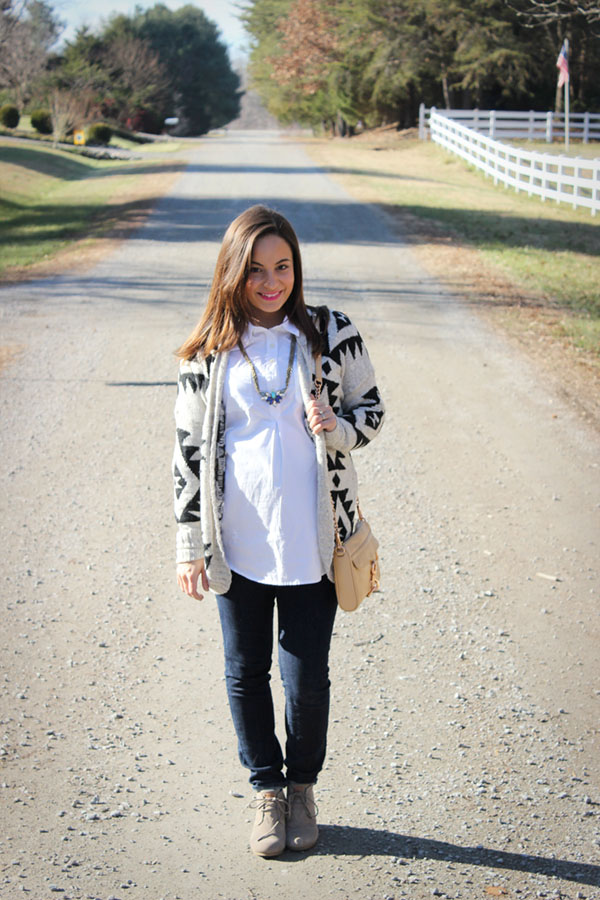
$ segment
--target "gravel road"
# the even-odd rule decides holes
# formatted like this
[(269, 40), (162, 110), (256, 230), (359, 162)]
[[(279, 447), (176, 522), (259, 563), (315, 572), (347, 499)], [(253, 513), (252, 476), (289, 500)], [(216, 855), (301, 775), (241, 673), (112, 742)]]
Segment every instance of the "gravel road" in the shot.
[[(234, 132), (204, 140), (187, 169), (140, 230), (86, 274), (71, 274), (0, 290), (3, 344), (23, 351), (2, 373), (2, 541), (4, 556), (2, 619), (0, 895), (4, 898), (139, 900), (379, 900), (506, 897), (600, 898), (598, 515), (600, 504), (598, 435), (547, 389), (530, 364), (421, 268), (382, 211), (355, 202), (310, 160), (302, 146), (273, 132)], [(178, 594), (174, 580), (170, 469), (176, 365), (172, 352), (198, 318), (225, 225), (256, 200), (275, 205), (294, 222), (303, 243), (309, 302), (326, 303), (352, 316), (368, 344), (388, 409), (387, 425), (369, 450), (357, 453), (362, 504), (381, 542), (382, 590), (354, 614), (338, 616), (332, 654), (333, 705), (328, 763), (318, 786), (322, 838), (313, 852), (263, 861), (248, 852), (251, 790), (239, 765), (226, 703), (216, 608), (210, 596), (200, 604)]]

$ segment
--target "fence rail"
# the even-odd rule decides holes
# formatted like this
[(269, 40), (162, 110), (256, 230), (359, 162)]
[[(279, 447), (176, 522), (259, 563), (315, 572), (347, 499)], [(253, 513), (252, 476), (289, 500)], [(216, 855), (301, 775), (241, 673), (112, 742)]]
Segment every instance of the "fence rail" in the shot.
[[(565, 113), (531, 111), (461, 110), (437, 110), (434, 106), (430, 111), (422, 104), (420, 108), (419, 129), (421, 139), (426, 139), (429, 119), (433, 111), (491, 138), (506, 139), (536, 140), (551, 143), (555, 141), (565, 141)], [(594, 140), (600, 140), (600, 113), (570, 113), (569, 118), (569, 138), (587, 143)]]
[(538, 196), (544, 201), (548, 199), (570, 203), (574, 208), (581, 207), (589, 208), (593, 216), (600, 208), (600, 158), (589, 159), (529, 151), (505, 144), (464, 125), (432, 108), (429, 118), (429, 126), (432, 140), (471, 163), (494, 179), (494, 184), (500, 183), (528, 194)]

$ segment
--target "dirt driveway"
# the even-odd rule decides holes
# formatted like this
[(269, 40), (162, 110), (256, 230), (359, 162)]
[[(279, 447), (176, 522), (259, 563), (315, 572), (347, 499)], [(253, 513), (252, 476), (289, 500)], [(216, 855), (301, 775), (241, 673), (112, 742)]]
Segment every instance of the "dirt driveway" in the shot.
[[(300, 147), (269, 132), (238, 132), (207, 140), (143, 227), (90, 271), (3, 289), (0, 294), (4, 346), (20, 351), (2, 371), (2, 623), (0, 896), (144, 900), (355, 900), (511, 897), (600, 898), (600, 804), (598, 568), (599, 439), (543, 382), (529, 363), (422, 269), (380, 211), (354, 201), (315, 166)], [(200, 604), (178, 595), (174, 582), (170, 466), (176, 364), (171, 353), (199, 316), (224, 226), (255, 200), (273, 204), (292, 219), (303, 242), (308, 300), (344, 310), (358, 323), (374, 361), (389, 414), (381, 437), (356, 458), (362, 480), (361, 500), (381, 540), (383, 589), (355, 614), (338, 616), (332, 659), (333, 702), (328, 763), (318, 787), (322, 839), (314, 852), (264, 861), (247, 851), (251, 792), (238, 762), (225, 697), (217, 614), (211, 598)]]

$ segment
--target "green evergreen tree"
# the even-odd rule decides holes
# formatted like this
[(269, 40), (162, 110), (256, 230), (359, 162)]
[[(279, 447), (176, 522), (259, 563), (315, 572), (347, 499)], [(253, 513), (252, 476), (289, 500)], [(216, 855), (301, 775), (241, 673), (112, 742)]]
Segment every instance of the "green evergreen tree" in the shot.
[(178, 115), (186, 132), (190, 134), (201, 134), (213, 128), (225, 125), (239, 114), (239, 76), (232, 70), (225, 45), (220, 41), (218, 27), (196, 6), (187, 5), (173, 12), (160, 3), (145, 11), (137, 9), (131, 20), (133, 33), (146, 42), (157, 54), (171, 81), (171, 114)]

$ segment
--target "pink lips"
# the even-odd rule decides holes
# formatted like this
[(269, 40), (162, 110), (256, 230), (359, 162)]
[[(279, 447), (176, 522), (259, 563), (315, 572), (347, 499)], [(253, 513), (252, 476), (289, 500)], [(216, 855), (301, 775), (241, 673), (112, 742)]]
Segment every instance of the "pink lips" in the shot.
[(260, 296), (267, 301), (274, 301), (278, 299), (281, 295), (282, 291), (274, 293), (266, 293), (260, 292)]

